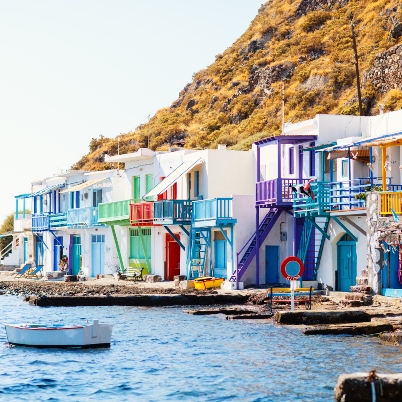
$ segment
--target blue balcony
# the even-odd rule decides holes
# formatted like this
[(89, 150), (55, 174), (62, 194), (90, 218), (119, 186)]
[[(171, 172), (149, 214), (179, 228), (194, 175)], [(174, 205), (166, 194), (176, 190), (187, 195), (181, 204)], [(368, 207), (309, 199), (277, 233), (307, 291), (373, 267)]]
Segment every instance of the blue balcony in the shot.
[(204, 227), (214, 227), (232, 225), (238, 221), (233, 218), (232, 205), (232, 198), (215, 198), (201, 201), (193, 201), (193, 218), (192, 216), (193, 227), (197, 228)]
[[(381, 183), (376, 179), (370, 180), (370, 178), (361, 178), (340, 182), (316, 182), (311, 183), (311, 190), (315, 197), (308, 197), (298, 193), (293, 201), (294, 217), (303, 217), (329, 216), (329, 214), (344, 213), (347, 211), (356, 211), (365, 209), (365, 202), (366, 192), (374, 190), (378, 191), (382, 189)], [(387, 189), (393, 191), (397, 191), (402, 189), (402, 185), (387, 184)]]
[(37, 214), (33, 214), (32, 217), (32, 232), (35, 232), (33, 233), (48, 231), (50, 227), (49, 220), (49, 213), (41, 213)]
[(154, 203), (154, 215), (153, 219), (155, 224), (168, 225), (190, 225), (192, 217), (192, 207), (193, 201), (189, 200), (162, 200)]
[(58, 228), (67, 227), (67, 214), (66, 212), (62, 212), (62, 213), (51, 214), (49, 215), (50, 229), (54, 229)]
[(86, 207), (84, 208), (72, 209), (68, 210), (67, 215), (67, 226), (69, 227), (84, 228), (94, 226), (99, 226), (98, 219), (98, 207)]
[(293, 203), (293, 193), (291, 187), (298, 187), (306, 180), (302, 178), (279, 178), (275, 179), (256, 183), (256, 205), (262, 206), (275, 206), (292, 207)]
[(67, 213), (56, 213), (58, 214), (50, 213), (38, 213), (32, 215), (32, 231), (36, 233), (38, 232), (42, 232), (67, 226)]

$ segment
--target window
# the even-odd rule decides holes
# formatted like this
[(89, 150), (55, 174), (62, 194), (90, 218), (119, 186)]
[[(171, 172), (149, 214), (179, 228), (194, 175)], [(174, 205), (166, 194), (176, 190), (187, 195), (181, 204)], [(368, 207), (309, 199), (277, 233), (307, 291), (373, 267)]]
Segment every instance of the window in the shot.
[(187, 176), (187, 199), (191, 199), (191, 173), (188, 173)]
[(316, 176), (315, 175), (315, 151), (311, 151), (310, 154), (309, 165), (310, 177)]
[(153, 175), (151, 174), (147, 174), (145, 177), (145, 182), (146, 193), (148, 193), (154, 186), (153, 179)]
[(71, 192), (70, 193), (70, 199), (69, 208), (71, 209), (75, 209), (80, 207), (80, 192), (78, 191), (73, 191)]
[(342, 160), (342, 177), (348, 177), (349, 175), (349, 161), (347, 160)]
[(96, 189), (98, 190), (93, 190), (93, 197), (92, 206), (94, 207), (98, 207), (99, 204), (102, 203), (102, 190), (100, 189)]
[(198, 197), (200, 193), (200, 173), (199, 171), (195, 171), (194, 174), (195, 175), (194, 180), (194, 197)]
[(294, 148), (292, 147), (290, 148), (289, 149), (289, 174), (293, 175), (294, 173)]

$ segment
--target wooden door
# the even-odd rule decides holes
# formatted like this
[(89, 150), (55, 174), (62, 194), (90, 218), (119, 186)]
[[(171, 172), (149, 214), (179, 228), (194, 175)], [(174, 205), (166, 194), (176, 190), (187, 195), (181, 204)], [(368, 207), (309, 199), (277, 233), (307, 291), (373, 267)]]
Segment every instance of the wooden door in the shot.
[[(166, 266), (165, 279), (170, 281), (174, 281), (174, 276), (180, 275), (180, 246), (173, 238), (170, 234), (166, 234)], [(175, 232), (176, 239), (180, 240), (180, 235)]]

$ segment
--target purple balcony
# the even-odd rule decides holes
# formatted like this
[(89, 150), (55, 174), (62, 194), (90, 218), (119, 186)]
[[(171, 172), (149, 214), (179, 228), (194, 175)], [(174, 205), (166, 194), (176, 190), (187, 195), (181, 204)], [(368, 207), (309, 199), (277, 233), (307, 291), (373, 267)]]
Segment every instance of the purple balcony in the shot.
[(299, 188), (302, 184), (308, 180), (304, 178), (279, 178), (275, 179), (256, 183), (256, 204), (262, 206), (264, 205), (269, 206), (277, 205), (282, 206), (292, 206), (294, 194), (291, 187)]

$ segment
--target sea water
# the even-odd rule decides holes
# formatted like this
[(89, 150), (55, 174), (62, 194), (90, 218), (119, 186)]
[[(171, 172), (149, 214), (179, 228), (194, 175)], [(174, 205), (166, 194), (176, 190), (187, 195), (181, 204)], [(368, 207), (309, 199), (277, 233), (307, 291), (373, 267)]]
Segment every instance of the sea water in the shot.
[(182, 308), (92, 307), (43, 308), (31, 306), (14, 296), (0, 296), (0, 315), (2, 323), (46, 323), (84, 324), (87, 319), (99, 318), (100, 322), (114, 324), (111, 347), (103, 349), (43, 349), (8, 346), (4, 326), (0, 330), (0, 401), (100, 401), (315, 401), (332, 401), (334, 388), (339, 374), (375, 369), (381, 373), (401, 372), (402, 366), (401, 348), (381, 345), (375, 337), (325, 336), (305, 336), (297, 329), (260, 321), (226, 320), (224, 315), (198, 316), (184, 314)]

